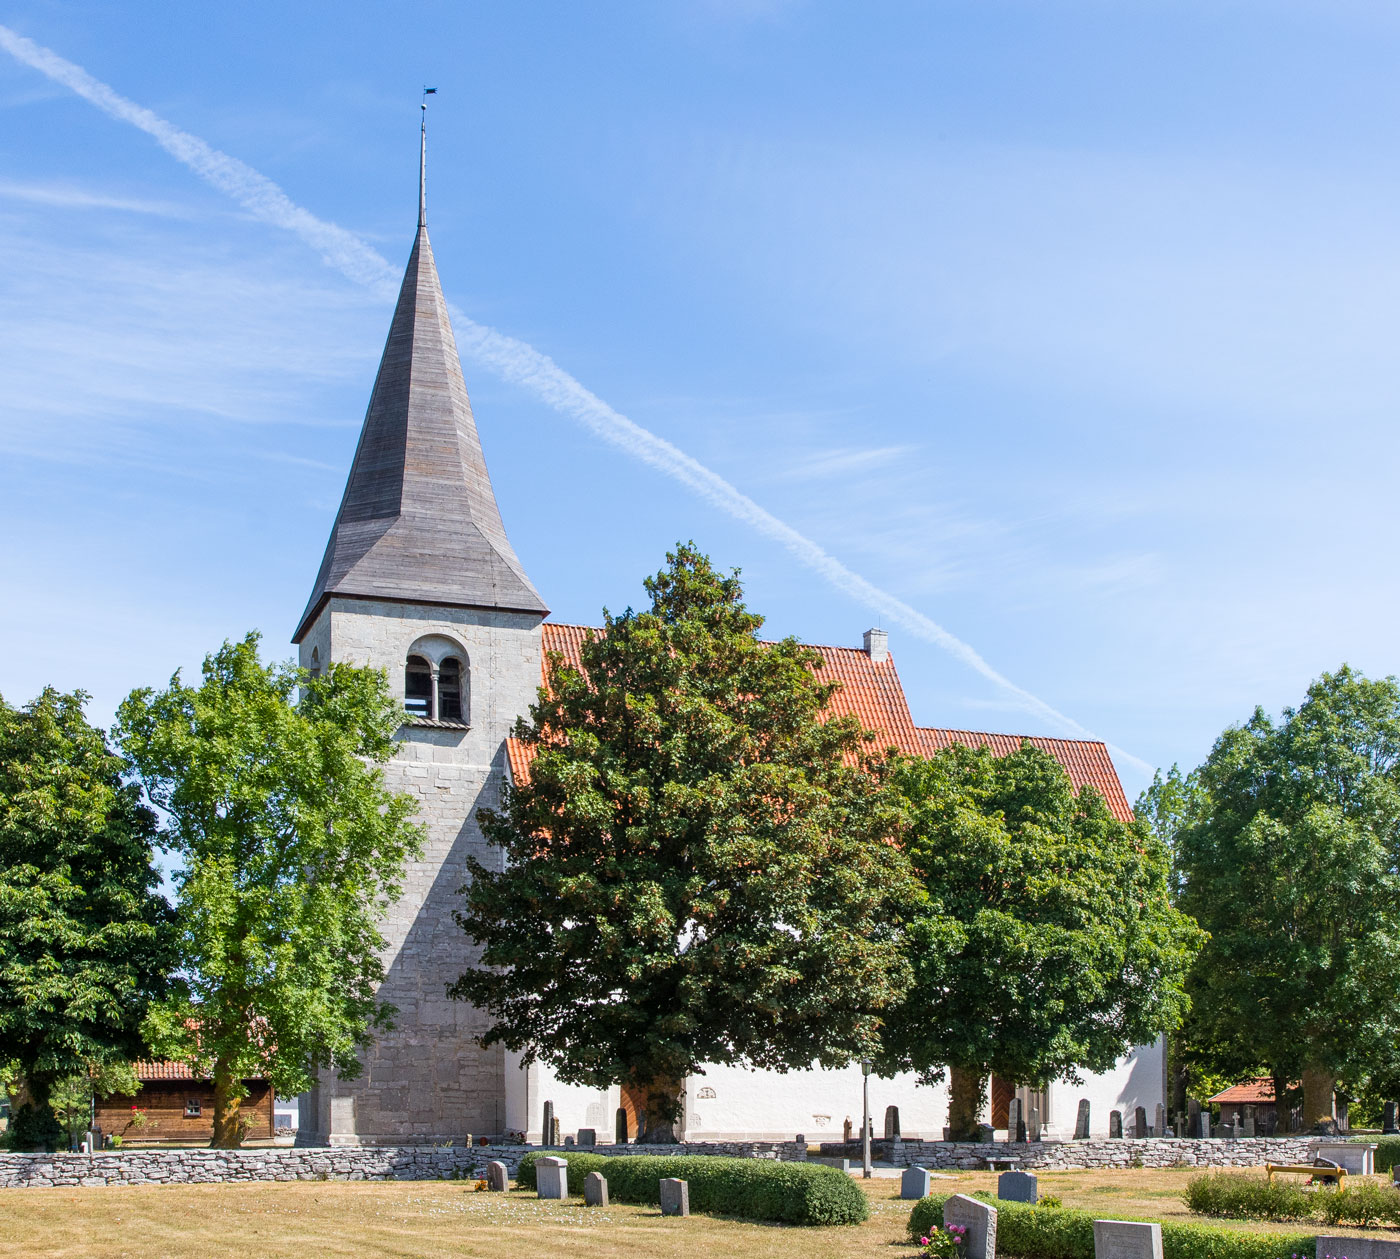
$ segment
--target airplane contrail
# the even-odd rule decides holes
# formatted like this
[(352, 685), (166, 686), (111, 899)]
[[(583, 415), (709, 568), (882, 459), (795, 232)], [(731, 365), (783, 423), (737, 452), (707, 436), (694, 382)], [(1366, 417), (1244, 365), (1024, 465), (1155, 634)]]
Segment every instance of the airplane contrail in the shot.
[[(1090, 730), (1000, 673), (974, 648), (914, 607), (870, 582), (690, 455), (616, 411), (546, 355), (528, 344), (479, 323), (452, 306), (451, 311), (462, 347), (505, 379), (525, 389), (613, 445), (689, 487), (703, 499), (786, 548), (799, 561), (842, 592), (889, 618), (917, 637), (941, 648), (1015, 700), (1018, 706), (1081, 738), (1095, 738)], [(394, 267), (365, 240), (293, 202), (276, 183), (244, 163), (126, 98), (79, 66), (1, 24), (0, 45), (13, 57), (74, 92), (110, 116), (146, 132), (173, 157), (264, 222), (295, 234), (320, 253), (324, 261), (352, 280), (392, 297), (400, 278)], [(1110, 743), (1112, 753), (1148, 774), (1154, 767)]]

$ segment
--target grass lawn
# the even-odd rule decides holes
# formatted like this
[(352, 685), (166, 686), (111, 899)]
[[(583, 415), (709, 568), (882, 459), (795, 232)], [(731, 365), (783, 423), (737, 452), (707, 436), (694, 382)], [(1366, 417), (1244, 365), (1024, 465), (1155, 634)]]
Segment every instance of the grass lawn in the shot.
[[(541, 1202), (529, 1193), (502, 1195), (473, 1192), (470, 1182), (318, 1182), (0, 1191), (0, 1256), (176, 1256), (193, 1259), (234, 1254), (304, 1259), (321, 1256), (530, 1256), (549, 1252), (606, 1259), (635, 1259), (638, 1255), (692, 1259), (793, 1259), (907, 1259), (918, 1251), (903, 1240), (910, 1204), (898, 1200), (898, 1179), (862, 1182), (871, 1199), (872, 1219), (859, 1227), (817, 1229), (735, 1222), (702, 1216), (663, 1219), (655, 1207), (618, 1206), (587, 1210), (579, 1203)], [(1084, 1207), (1104, 1216), (1138, 1215), (1163, 1219), (1191, 1219), (1180, 1198), (1192, 1170), (1133, 1170), (1110, 1172), (1051, 1172), (1040, 1174), (1041, 1192), (1059, 1194), (1067, 1207)], [(935, 1182), (936, 1192), (993, 1188), (993, 1173), (968, 1173)], [(1250, 1229), (1284, 1231), (1298, 1226), (1240, 1225)]]

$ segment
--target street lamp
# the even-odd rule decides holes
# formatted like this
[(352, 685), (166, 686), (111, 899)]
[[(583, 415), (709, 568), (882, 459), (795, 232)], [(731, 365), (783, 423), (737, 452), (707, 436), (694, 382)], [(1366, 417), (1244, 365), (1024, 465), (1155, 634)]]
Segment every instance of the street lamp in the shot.
[(873, 1063), (870, 1058), (862, 1058), (861, 1063), (863, 1078), (862, 1162), (863, 1168), (863, 1178), (870, 1179), (872, 1175), (869, 1098), (869, 1077)]

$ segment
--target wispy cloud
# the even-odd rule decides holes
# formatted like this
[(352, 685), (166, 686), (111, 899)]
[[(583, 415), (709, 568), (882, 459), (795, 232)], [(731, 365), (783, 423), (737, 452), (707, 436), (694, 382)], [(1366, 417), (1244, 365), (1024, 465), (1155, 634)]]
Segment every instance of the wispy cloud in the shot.
[[(946, 652), (1016, 701), (1022, 709), (1064, 730), (1086, 737), (1090, 731), (996, 669), (975, 649), (929, 617), (856, 572), (684, 451), (619, 413), (533, 346), (475, 322), (453, 309), (460, 344), (467, 352), (609, 443), (693, 490), (699, 497), (779, 545), (838, 590)], [(348, 277), (381, 293), (392, 293), (398, 277), (386, 259), (359, 237), (295, 204), (272, 180), (123, 96), (79, 66), (1, 25), (0, 47), (107, 113), (144, 131), (174, 157), (262, 221), (291, 232), (320, 252), (323, 259)], [(1118, 754), (1147, 772), (1150, 766), (1120, 749)]]
[(817, 452), (798, 459), (779, 474), (782, 478), (795, 480), (820, 479), (860, 475), (882, 468), (913, 453), (916, 448), (910, 445), (892, 445), (874, 448), (839, 449)]
[(63, 209), (86, 210), (111, 210), (170, 218), (185, 218), (190, 216), (189, 211), (172, 203), (123, 197), (66, 184), (37, 184), (0, 181), (0, 199), (22, 202)]

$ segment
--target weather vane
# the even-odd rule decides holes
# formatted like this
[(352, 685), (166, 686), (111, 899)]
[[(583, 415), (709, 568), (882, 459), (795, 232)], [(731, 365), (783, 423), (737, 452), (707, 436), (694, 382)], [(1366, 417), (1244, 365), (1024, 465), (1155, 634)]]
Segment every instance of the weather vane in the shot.
[(421, 113), (420, 136), (420, 184), (419, 227), (423, 228), (426, 224), (426, 114), (427, 104), (426, 97), (437, 92), (437, 88), (424, 86), (420, 107)]

